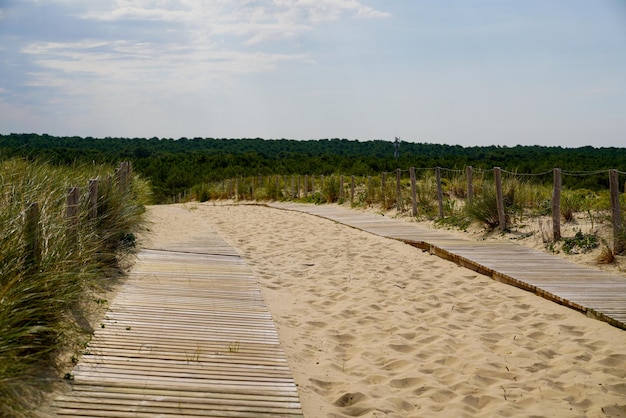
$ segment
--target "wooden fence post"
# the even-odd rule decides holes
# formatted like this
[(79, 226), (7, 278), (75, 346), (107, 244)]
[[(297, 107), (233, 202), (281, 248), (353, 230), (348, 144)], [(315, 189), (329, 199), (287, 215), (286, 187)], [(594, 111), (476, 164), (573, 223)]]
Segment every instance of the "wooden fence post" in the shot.
[(291, 183), (291, 199), (293, 200), (295, 197), (295, 176), (296, 175), (292, 174)]
[(99, 179), (90, 179), (88, 189), (89, 189), (88, 208), (88, 215), (89, 219), (96, 219), (98, 216), (98, 201), (99, 183)]
[(373, 193), (372, 176), (368, 176), (367, 183), (367, 198), (370, 203), (374, 202), (373, 201)]
[(298, 174), (297, 179), (297, 185), (296, 198), (298, 199), (300, 198), (301, 188), (301, 176), (302, 175)]
[(72, 187), (68, 189), (66, 200), (66, 216), (68, 223), (68, 242), (71, 244), (76, 243), (78, 234), (79, 204), (79, 187)]
[(304, 188), (303, 190), (305, 199), (307, 196), (308, 198), (308, 175), (305, 175), (304, 178)]
[(344, 175), (340, 175), (339, 195), (339, 198), (342, 202), (344, 199)]
[(315, 192), (315, 179), (314, 175), (309, 176), (311, 177), (311, 193), (314, 194)]
[(621, 254), (624, 250), (625, 244), (623, 238), (624, 232), (622, 228), (619, 194), (619, 182), (618, 171), (612, 168), (609, 172), (610, 196), (612, 211), (613, 235), (613, 250), (615, 254)]
[(501, 169), (500, 167), (494, 167), (494, 178), (496, 193), (497, 208), (499, 223), (499, 227), (502, 231), (506, 230), (506, 220), (505, 209), (504, 205), (502, 188)]
[(320, 177), (320, 190), (323, 194), (324, 190), (324, 183), (325, 177), (326, 176), (322, 175)]
[(416, 185), (416, 179), (415, 168), (410, 166), (409, 170), (410, 174), (411, 188), (412, 212), (412, 216), (415, 217), (417, 216), (417, 206)]
[(79, 187), (72, 187), (68, 189), (67, 197), (66, 216), (72, 225), (77, 223), (78, 219), (79, 197)]
[(251, 200), (254, 201), (256, 200), (255, 195), (255, 187), (254, 185), (255, 179), (256, 178), (252, 177), (250, 179), (250, 188)]
[(561, 234), (560, 221), (561, 215), (560, 206), (562, 183), (561, 172), (560, 168), (553, 168), (553, 188), (552, 203), (553, 237), (553, 241), (555, 242), (561, 239)]
[(468, 166), (467, 168), (466, 166), (467, 188), (467, 204), (472, 206), (474, 197), (473, 180), (473, 168), (472, 166)]
[(354, 200), (355, 190), (355, 176), (353, 175), (351, 175), (351, 204)]
[(276, 195), (275, 200), (277, 201), (279, 200), (280, 192), (280, 184), (279, 175), (276, 175), (275, 179)]
[(382, 172), (381, 175), (381, 191), (382, 195), (381, 196), (383, 207), (387, 208), (386, 203), (386, 190), (385, 192), (386, 186), (386, 177), (387, 173), (386, 172)]
[(40, 262), (41, 256), (40, 227), (39, 220), (40, 216), (39, 211), (39, 206), (37, 202), (33, 202), (28, 205), (25, 212), (25, 230), (26, 250), (25, 267), (32, 271), (36, 270)]
[(398, 211), (402, 211), (402, 204), (401, 199), (402, 201), (401, 190), (401, 172), (400, 168), (396, 168), (396, 206)]
[(437, 196), (438, 202), (439, 218), (442, 219), (444, 218), (443, 203), (442, 183), (441, 180), (441, 169), (438, 165), (435, 169), (436, 174), (436, 178)]

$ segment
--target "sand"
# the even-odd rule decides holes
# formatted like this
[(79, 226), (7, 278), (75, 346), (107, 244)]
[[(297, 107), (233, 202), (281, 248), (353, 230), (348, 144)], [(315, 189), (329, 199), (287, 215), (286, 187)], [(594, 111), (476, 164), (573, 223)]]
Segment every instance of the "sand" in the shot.
[(193, 240), (213, 225), (242, 255), (257, 277), (264, 298), (273, 316), (294, 377), (306, 417), (473, 417), (514, 416), (579, 417), (626, 416), (626, 332), (521, 290), (508, 286), (402, 243), (382, 238), (313, 216), (258, 206), (195, 203), (149, 207), (150, 232), (142, 239), (146, 248)]

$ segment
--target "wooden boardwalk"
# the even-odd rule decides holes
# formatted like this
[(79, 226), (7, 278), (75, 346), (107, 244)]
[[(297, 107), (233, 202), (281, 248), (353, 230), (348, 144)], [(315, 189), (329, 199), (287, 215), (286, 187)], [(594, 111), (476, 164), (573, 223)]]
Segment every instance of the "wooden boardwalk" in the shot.
[(280, 203), (272, 203), (272, 207), (303, 212), (333, 220), (346, 225), (378, 235), (403, 241), (501, 281), (535, 293), (541, 296), (585, 313), (589, 316), (605, 321), (619, 328), (626, 329), (626, 278), (610, 274), (597, 269), (581, 266), (558, 257), (517, 244), (509, 242), (480, 242), (462, 238), (444, 231), (428, 229), (417, 225), (392, 219), (379, 215), (360, 212), (333, 205), (315, 205)]
[(302, 416), (298, 393), (279, 342), (275, 326), (250, 269), (236, 252), (216, 234), (207, 239), (210, 245), (196, 243), (158, 250), (142, 250), (127, 282), (123, 285), (83, 356), (73, 372), (72, 391), (56, 398), (53, 409), (58, 416), (103, 417), (289, 417)]

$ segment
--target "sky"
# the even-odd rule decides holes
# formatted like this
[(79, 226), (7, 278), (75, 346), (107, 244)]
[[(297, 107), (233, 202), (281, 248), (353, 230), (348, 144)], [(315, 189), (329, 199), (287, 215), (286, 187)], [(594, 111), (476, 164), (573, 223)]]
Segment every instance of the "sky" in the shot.
[(470, 146), (519, 145), (626, 147), (626, 0), (86, 0), (0, 0), (0, 133), (44, 133), (60, 136), (189, 138), (198, 137), (227, 138), (303, 139), (344, 138), (363, 141), (377, 139)]

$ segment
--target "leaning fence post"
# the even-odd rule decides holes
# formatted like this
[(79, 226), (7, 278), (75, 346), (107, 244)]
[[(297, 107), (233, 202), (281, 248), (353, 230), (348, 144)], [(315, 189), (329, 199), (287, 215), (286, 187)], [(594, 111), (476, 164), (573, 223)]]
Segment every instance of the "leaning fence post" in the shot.
[(442, 183), (441, 180), (441, 169), (438, 165), (435, 169), (436, 174), (436, 178), (437, 196), (438, 202), (439, 218), (442, 219), (444, 218), (443, 203)]
[(412, 216), (415, 217), (417, 216), (417, 211), (416, 180), (415, 168), (414, 167), (410, 167), (409, 169), (411, 185), (411, 190), (412, 212)]
[(466, 167), (467, 187), (467, 202), (470, 207), (473, 203), (474, 194), (473, 185), (473, 170), (472, 166), (468, 166)]
[(99, 179), (90, 179), (88, 189), (89, 187), (88, 210), (88, 215), (89, 219), (96, 219), (98, 216), (98, 205)]
[(499, 226), (502, 231), (506, 230), (506, 218), (504, 205), (502, 188), (501, 169), (500, 167), (494, 167), (494, 177), (496, 193), (497, 207), (498, 216), (499, 222)]
[(39, 215), (39, 206), (37, 202), (34, 202), (29, 204), (25, 212), (25, 229), (26, 253), (25, 266), (29, 269), (36, 270), (40, 262), (41, 254)]
[(396, 206), (398, 211), (402, 210), (401, 193), (401, 172), (400, 168), (396, 168)]
[(619, 182), (618, 171), (612, 168), (609, 172), (610, 198), (612, 210), (612, 216), (614, 244), (613, 249), (614, 253), (619, 254), (623, 252), (625, 243), (624, 244), (620, 209), (619, 194)]
[(553, 239), (555, 242), (561, 239), (561, 234), (560, 221), (561, 215), (560, 206), (562, 183), (561, 172), (560, 168), (554, 168), (553, 173), (553, 183), (552, 207), (553, 229)]

